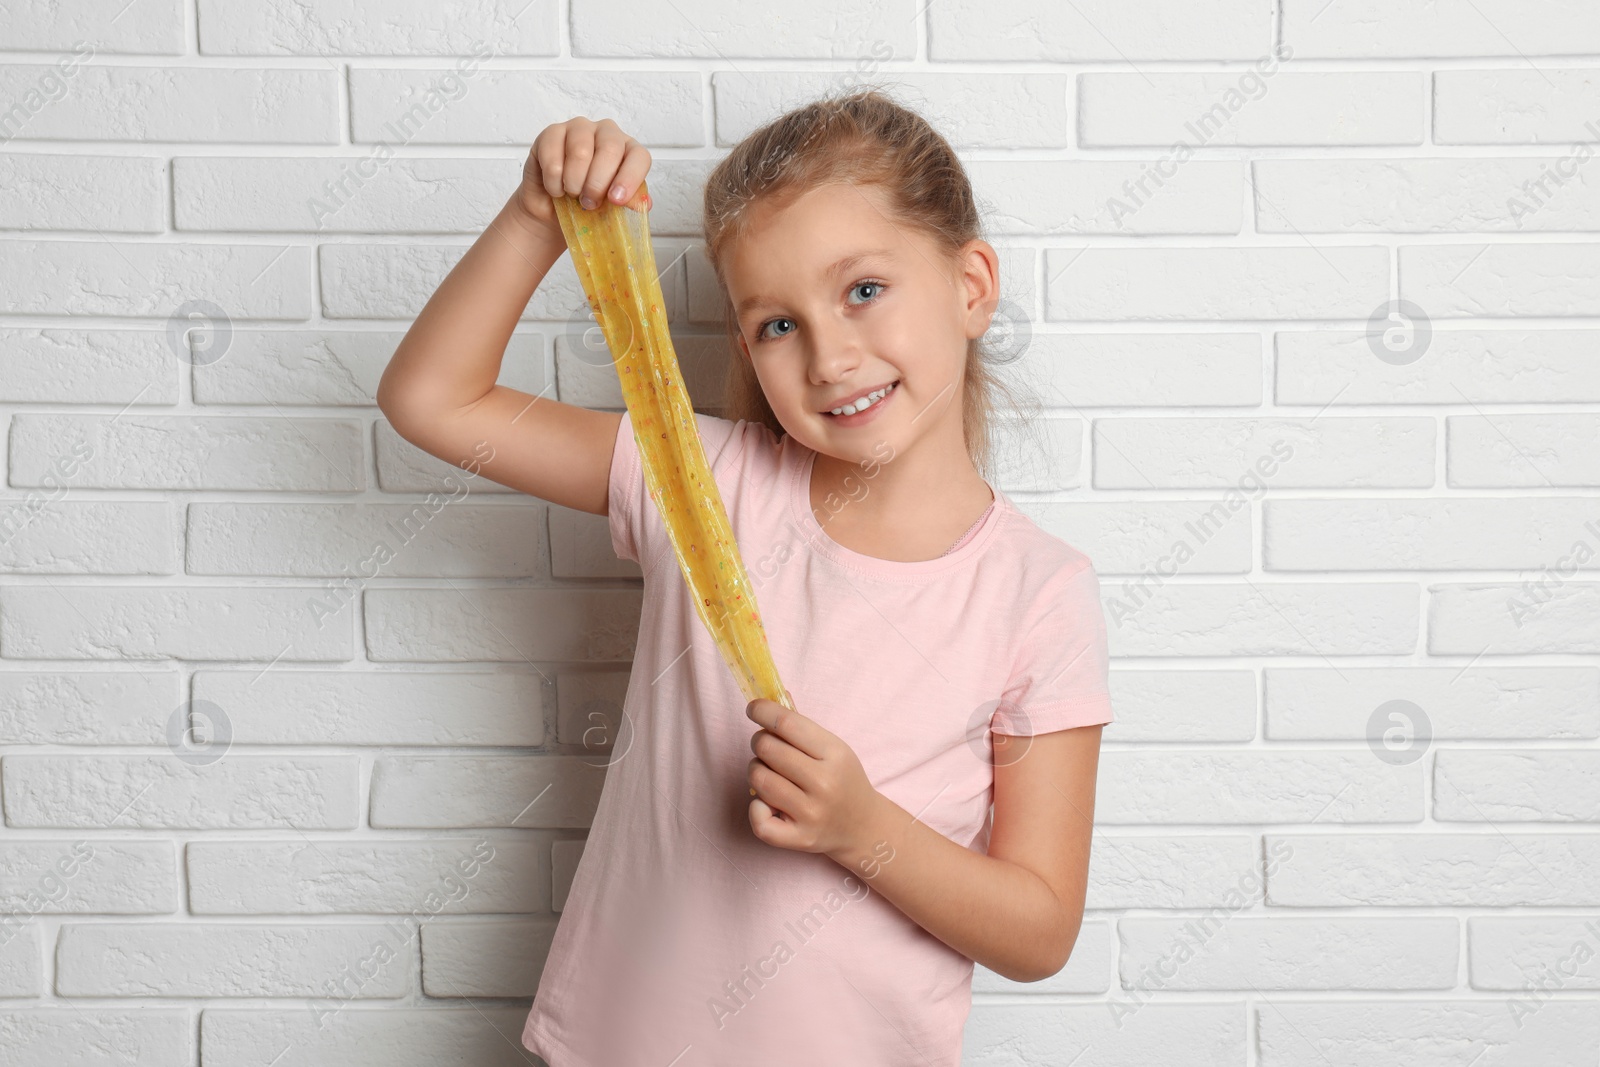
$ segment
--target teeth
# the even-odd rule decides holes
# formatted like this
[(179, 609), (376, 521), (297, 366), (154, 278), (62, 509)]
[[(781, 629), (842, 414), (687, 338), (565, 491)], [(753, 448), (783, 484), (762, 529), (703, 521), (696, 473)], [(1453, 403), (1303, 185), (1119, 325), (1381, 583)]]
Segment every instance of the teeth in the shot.
[(846, 405), (840, 408), (832, 409), (831, 414), (838, 415), (848, 415), (858, 413), (866, 409), (884, 397), (897, 386), (897, 382), (881, 390), (869, 394), (851, 404)]

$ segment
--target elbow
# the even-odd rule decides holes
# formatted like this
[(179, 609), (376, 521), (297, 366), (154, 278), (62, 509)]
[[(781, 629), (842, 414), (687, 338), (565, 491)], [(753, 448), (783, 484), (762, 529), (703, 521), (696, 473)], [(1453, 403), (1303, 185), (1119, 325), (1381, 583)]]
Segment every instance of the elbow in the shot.
[(987, 965), (993, 972), (1012, 982), (1027, 984), (1039, 982), (1052, 977), (1061, 971), (1065, 965), (1070, 954), (1070, 945), (1067, 953), (1053, 952), (1047, 956), (1036, 955), (1031, 958), (1011, 964), (991, 964)]
[(1081, 915), (1061, 936), (1042, 936), (1036, 940), (1041, 951), (1023, 967), (1015, 969), (1013, 973), (1003, 973), (1004, 977), (1018, 983), (1036, 983), (1053, 977), (1063, 969), (1069, 960), (1081, 927)]
[(411, 437), (405, 428), (415, 420), (417, 406), (406, 394), (386, 378), (379, 383), (374, 399), (378, 409), (393, 429), (403, 438), (409, 441)]
[(375, 393), (374, 400), (379, 410), (391, 424), (395, 424), (400, 407), (393, 381), (386, 372), (384, 376), (380, 381)]
[(1053, 956), (1046, 960), (1033, 961), (1028, 968), (1004, 976), (1014, 982), (1027, 984), (1036, 983), (1051, 978), (1062, 970), (1066, 962), (1064, 957)]

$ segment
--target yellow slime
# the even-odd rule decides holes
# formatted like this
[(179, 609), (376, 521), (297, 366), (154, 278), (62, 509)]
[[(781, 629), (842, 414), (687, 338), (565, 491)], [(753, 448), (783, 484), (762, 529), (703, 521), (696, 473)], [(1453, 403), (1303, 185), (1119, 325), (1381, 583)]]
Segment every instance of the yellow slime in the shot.
[(555, 210), (583, 288), (612, 355), (641, 456), (647, 490), (658, 507), (696, 608), (748, 701), (763, 697), (794, 709), (786, 689), (781, 683), (719, 490), (709, 466), (670, 336), (648, 228), (649, 195), (642, 182), (632, 207), (605, 202), (593, 210), (583, 209), (571, 195), (553, 199)]

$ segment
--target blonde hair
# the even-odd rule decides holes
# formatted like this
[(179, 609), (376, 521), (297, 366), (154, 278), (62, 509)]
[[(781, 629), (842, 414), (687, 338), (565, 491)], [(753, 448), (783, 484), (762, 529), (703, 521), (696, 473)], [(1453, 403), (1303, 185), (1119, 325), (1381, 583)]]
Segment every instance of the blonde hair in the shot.
[[(870, 87), (821, 98), (788, 112), (749, 134), (711, 171), (704, 188), (703, 235), (706, 254), (724, 294), (728, 292), (724, 273), (726, 249), (745, 232), (749, 207), (760, 199), (780, 203), (821, 185), (836, 182), (878, 186), (886, 195), (892, 223), (925, 233), (953, 262), (962, 245), (983, 235), (977, 204), (965, 169), (951, 146), (921, 115), (893, 100), (882, 88)], [(1007, 405), (1020, 408), (1017, 394), (997, 377), (987, 342), (980, 338), (968, 340), (962, 406), (963, 430), (968, 453), (981, 475), (989, 479), (994, 459), (994, 416), (1003, 396)], [(779, 437), (785, 433), (764, 394), (752, 367), (739, 353), (737, 320), (725, 299), (725, 324), (731, 355), (724, 392), (724, 418), (763, 423)]]

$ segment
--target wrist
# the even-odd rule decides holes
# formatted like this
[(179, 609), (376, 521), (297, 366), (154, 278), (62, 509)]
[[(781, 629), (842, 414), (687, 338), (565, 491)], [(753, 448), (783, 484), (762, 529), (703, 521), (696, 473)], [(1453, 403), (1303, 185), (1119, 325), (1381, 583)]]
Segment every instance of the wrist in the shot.
[(881, 793), (874, 791), (872, 802), (867, 812), (852, 829), (848, 839), (844, 844), (828, 853), (829, 857), (855, 874), (870, 882), (877, 876), (882, 866), (894, 858), (899, 828), (912, 821), (911, 815)]
[(496, 222), (510, 231), (519, 242), (527, 242), (534, 251), (548, 253), (553, 249), (556, 257), (567, 249), (565, 237), (557, 222), (547, 223), (535, 217), (520, 203), (520, 192), (511, 196), (501, 210)]

